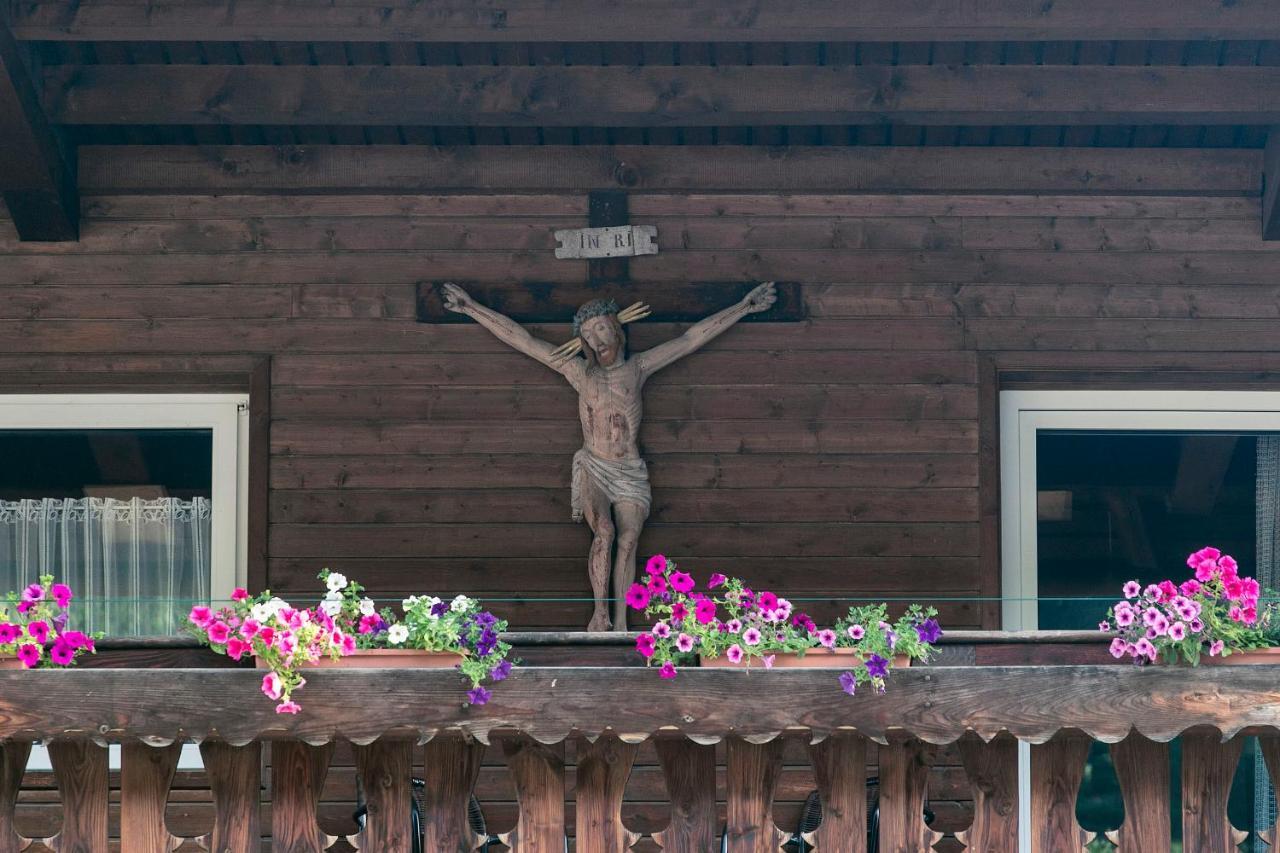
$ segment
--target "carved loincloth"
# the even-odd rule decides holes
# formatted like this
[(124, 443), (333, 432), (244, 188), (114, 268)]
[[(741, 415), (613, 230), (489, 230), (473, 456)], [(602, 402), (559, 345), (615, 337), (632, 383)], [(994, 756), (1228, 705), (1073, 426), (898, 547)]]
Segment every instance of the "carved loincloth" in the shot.
[(651, 503), (651, 493), (647, 464), (641, 459), (617, 461), (603, 459), (584, 448), (576, 452), (573, 461), (571, 494), (572, 516), (574, 521), (583, 521), (583, 506), (588, 481), (609, 499), (610, 505), (622, 502), (630, 502), (643, 506), (647, 518)]

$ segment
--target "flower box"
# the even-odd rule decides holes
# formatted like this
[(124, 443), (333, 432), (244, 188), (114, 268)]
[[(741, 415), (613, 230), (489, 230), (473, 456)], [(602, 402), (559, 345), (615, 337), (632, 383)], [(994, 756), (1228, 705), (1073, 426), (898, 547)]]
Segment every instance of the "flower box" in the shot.
[(22, 662), (15, 656), (0, 656), (0, 670), (24, 669), (25, 668)]
[(1271, 647), (1237, 651), (1227, 656), (1204, 656), (1200, 657), (1200, 663), (1207, 665), (1221, 666), (1240, 665), (1261, 665), (1280, 664), (1280, 647)]
[[(775, 654), (770, 668), (813, 668), (848, 669), (864, 662), (864, 657), (860, 649), (838, 647), (834, 649), (816, 648), (801, 655), (797, 653), (780, 652)], [(699, 656), (699, 666), (706, 668), (747, 668), (747, 662), (751, 658), (744, 658), (742, 662), (735, 664), (724, 656), (710, 657)], [(895, 654), (891, 664), (895, 668), (904, 668), (911, 666), (911, 657), (905, 654)]]
[[(464, 656), (454, 652), (413, 649), (361, 649), (349, 655), (336, 658), (323, 657), (314, 662), (301, 662), (302, 668), (351, 668), (360, 669), (383, 668), (455, 668), (461, 664)], [(270, 669), (269, 665), (261, 658), (254, 658), (257, 669)]]

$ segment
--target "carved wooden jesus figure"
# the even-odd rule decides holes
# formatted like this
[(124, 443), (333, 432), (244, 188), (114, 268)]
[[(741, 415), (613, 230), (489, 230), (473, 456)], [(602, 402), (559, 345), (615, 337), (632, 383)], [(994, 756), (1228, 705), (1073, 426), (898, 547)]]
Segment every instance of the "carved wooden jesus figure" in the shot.
[[(693, 325), (682, 336), (630, 357), (617, 305), (613, 301), (594, 300), (583, 305), (574, 317), (574, 330), (582, 344), (582, 357), (561, 358), (553, 344), (536, 338), (511, 319), (474, 301), (461, 287), (446, 283), (441, 290), (446, 308), (473, 318), (506, 344), (559, 372), (579, 394), (579, 415), (585, 444), (573, 457), (572, 504), (574, 521), (586, 520), (594, 535), (587, 566), (596, 606), (587, 630), (597, 631), (626, 629), (626, 606), (623, 595), (635, 578), (637, 543), (652, 502), (647, 467), (640, 455), (637, 439), (642, 415), (642, 391), (645, 381), (656, 372), (702, 347), (747, 315), (769, 309), (777, 297), (771, 281), (757, 286), (740, 302)], [(609, 615), (610, 579), (614, 601), (612, 622)]]

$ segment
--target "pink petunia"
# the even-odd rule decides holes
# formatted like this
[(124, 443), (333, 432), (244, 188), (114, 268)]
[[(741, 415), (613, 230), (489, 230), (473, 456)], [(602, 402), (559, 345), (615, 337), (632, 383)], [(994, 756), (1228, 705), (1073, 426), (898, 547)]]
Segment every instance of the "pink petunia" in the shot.
[(0, 645), (7, 645), (16, 641), (22, 632), (18, 626), (8, 623), (2, 623), (0, 626)]
[(674, 664), (670, 661), (666, 661), (661, 667), (659, 671), (660, 676), (664, 679), (674, 679), (677, 675), (677, 670)]
[(278, 704), (275, 710), (277, 714), (291, 714), (296, 715), (301, 709), (299, 704), (291, 700)]
[(1177, 588), (1172, 581), (1166, 579), (1157, 584), (1160, 591), (1160, 599), (1163, 603), (1169, 601), (1178, 594)]
[(727, 582), (727, 578), (725, 575), (718, 573), (712, 573), (708, 582), (708, 587), (712, 589), (717, 588)]
[(1130, 580), (1123, 585), (1123, 593), (1126, 599), (1132, 599), (1137, 597), (1141, 591), (1141, 586), (1137, 580)]
[(831, 649), (835, 648), (837, 638), (835, 632), (830, 629), (823, 629), (818, 634), (818, 640), (821, 645), (827, 648)]
[(231, 601), (240, 602), (248, 599), (249, 595), (246, 589), (237, 587), (233, 591), (231, 595)]
[(1157, 654), (1155, 646), (1148, 639), (1144, 638), (1139, 640), (1134, 646), (1138, 656), (1144, 657), (1150, 660), (1154, 660)]
[(677, 636), (676, 645), (678, 650), (683, 653), (688, 653), (692, 651), (695, 645), (695, 639), (686, 633), (682, 633)]
[(671, 632), (670, 626), (665, 621), (658, 621), (650, 631), (658, 638), (664, 639), (670, 636)]
[(740, 619), (734, 618), (729, 621), (726, 625), (728, 632), (737, 634), (742, 630), (743, 624)]
[(40, 647), (32, 644), (23, 644), (17, 650), (16, 655), (20, 662), (28, 669), (34, 668), (39, 662), (41, 655)]
[(1168, 635), (1170, 639), (1176, 642), (1182, 641), (1186, 636), (1186, 625), (1182, 622), (1174, 622), (1168, 629)]
[(216, 645), (225, 644), (230, 636), (230, 628), (224, 623), (220, 621), (215, 621), (206, 628), (208, 638), (210, 642)]
[(73, 598), (73, 593), (69, 586), (61, 583), (54, 583), (50, 589), (50, 594), (59, 608), (65, 610), (69, 605)]
[(855, 641), (861, 640), (865, 635), (865, 628), (861, 625), (855, 624), (849, 626), (846, 631), (849, 637)]
[(261, 628), (260, 623), (251, 618), (245, 620), (240, 629), (240, 633), (243, 638), (247, 640), (251, 640), (257, 635)]
[(1225, 647), (1224, 641), (1220, 640), (1216, 640), (1210, 645), (1209, 654), (1212, 657), (1221, 655)]
[(1238, 606), (1232, 606), (1229, 610), (1228, 615), (1231, 620), (1237, 622), (1242, 622), (1244, 619), (1244, 612), (1242, 608)]
[(21, 596), (23, 601), (28, 602), (37, 602), (45, 599), (45, 592), (43, 586), (39, 584), (32, 584), (25, 588)]
[(699, 624), (709, 624), (716, 620), (716, 602), (710, 599), (702, 599), (695, 605), (695, 618)]
[(1189, 621), (1188, 626), (1192, 633), (1201, 633), (1204, 629), (1204, 623), (1198, 618), (1194, 618)]
[(201, 629), (207, 629), (215, 617), (210, 607), (198, 605), (191, 608), (189, 615), (189, 621)]
[(1201, 588), (1200, 582), (1194, 579), (1189, 579), (1181, 584), (1179, 588), (1182, 595), (1188, 597), (1194, 596), (1200, 592)]
[(751, 627), (744, 631), (742, 637), (743, 641), (746, 645), (753, 646), (758, 645), (761, 641), (761, 635), (760, 631), (753, 627)]
[(656, 640), (652, 634), (640, 634), (636, 640), (636, 651), (643, 657), (647, 659), (652, 657), (655, 652), (656, 646)]
[(736, 664), (741, 662), (745, 651), (738, 644), (732, 644), (726, 651), (726, 656), (730, 662)]
[(279, 700), (283, 693), (283, 685), (278, 675), (273, 671), (269, 671), (263, 677), (261, 687), (262, 692), (269, 698), (273, 700)]
[(762, 591), (757, 598), (757, 604), (760, 609), (765, 610), (776, 610), (778, 603), (778, 599), (776, 595), (769, 591)]
[(356, 652), (357, 648), (355, 640), (350, 634), (344, 634), (341, 639), (340, 643), (341, 655), (346, 656), (352, 655)]
[(257, 639), (268, 647), (272, 646), (274, 642), (276, 632), (271, 626), (262, 626), (257, 633)]
[(1134, 612), (1131, 608), (1117, 608), (1114, 615), (1117, 625), (1121, 627), (1127, 627), (1133, 624), (1136, 618)]
[(646, 587), (638, 583), (633, 583), (626, 593), (625, 600), (629, 607), (636, 610), (643, 610), (648, 606), (650, 599), (650, 593)]
[(664, 575), (651, 575), (648, 580), (646, 586), (649, 593), (654, 596), (659, 596), (666, 592), (668, 588), (668, 583)]
[(75, 654), (75, 648), (61, 640), (57, 640), (52, 646), (49, 653), (51, 662), (59, 666), (65, 666), (69, 664), (74, 660)]
[(665, 574), (667, 567), (667, 561), (666, 557), (660, 554), (655, 554), (647, 560), (645, 571), (649, 576)]
[(1112, 656), (1117, 659), (1122, 658), (1126, 655), (1127, 643), (1122, 639), (1117, 637), (1113, 639), (1110, 645), (1109, 650)]
[(27, 625), (27, 633), (37, 644), (41, 645), (46, 644), (50, 630), (49, 625), (43, 621), (33, 621)]
[(34, 608), (35, 604), (34, 602), (26, 601), (22, 601), (18, 603), (17, 608), (18, 613), (25, 614)]
[(672, 605), (670, 616), (673, 624), (678, 625), (688, 618), (689, 611), (686, 605), (682, 602), (678, 601)]
[(237, 637), (230, 637), (227, 642), (226, 647), (226, 654), (232, 659), (238, 661), (247, 653), (251, 650), (250, 644)]
[(677, 571), (670, 574), (670, 582), (673, 589), (677, 592), (682, 594), (686, 594), (692, 591), (695, 585), (693, 578), (688, 573)]

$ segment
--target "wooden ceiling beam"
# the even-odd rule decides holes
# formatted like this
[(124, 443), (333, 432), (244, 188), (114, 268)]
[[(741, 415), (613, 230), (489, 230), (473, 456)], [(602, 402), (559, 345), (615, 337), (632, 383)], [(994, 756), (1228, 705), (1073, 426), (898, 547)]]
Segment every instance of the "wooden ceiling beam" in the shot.
[(79, 211), (73, 164), (63, 155), (58, 135), (45, 116), (19, 45), (0, 18), (0, 192), (21, 239), (35, 241), (64, 241), (77, 239)]
[(104, 125), (207, 125), (644, 126), (724, 126), (877, 124), (949, 125), (1280, 124), (1280, 67), (952, 66), (523, 67), (519, 66), (245, 66), (85, 65), (52, 67), (45, 82), (46, 105), (58, 123)]
[(793, 3), (729, 2), (722, 0), (419, 0), (364, 0), (316, 4), (304, 10), (290, 0), (22, 0), (12, 3), (14, 27), (21, 40), (138, 41), (613, 42), (960, 41), (1181, 40), (1280, 39), (1280, 5), (1271, 0), (1101, 0), (985, 0), (980, 4), (950, 0), (802, 0)]
[(1264, 188), (1262, 208), (1262, 229), (1263, 239), (1271, 241), (1280, 240), (1280, 124), (1271, 128), (1269, 133), (1263, 161), (1263, 176)]

